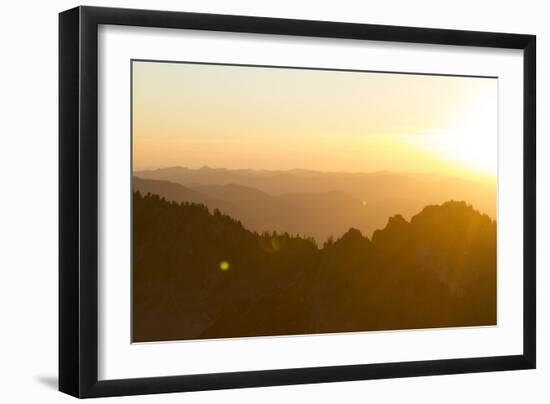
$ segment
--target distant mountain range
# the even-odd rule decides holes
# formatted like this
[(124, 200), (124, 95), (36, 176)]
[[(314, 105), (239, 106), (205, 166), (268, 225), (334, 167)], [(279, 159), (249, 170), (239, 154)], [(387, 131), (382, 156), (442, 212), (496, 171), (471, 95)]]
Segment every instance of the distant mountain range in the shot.
[(369, 235), (378, 225), (382, 226), (387, 219), (378, 217), (372, 207), (365, 205), (359, 200), (339, 191), (300, 193), (290, 193), (274, 196), (250, 187), (232, 184), (220, 185), (202, 185), (188, 188), (173, 182), (142, 179), (134, 176), (134, 190), (139, 191), (143, 194), (157, 194), (171, 201), (199, 203), (207, 206), (212, 210), (216, 209), (241, 221), (245, 227), (260, 232), (269, 232), (276, 231), (313, 237), (321, 243), (330, 237), (338, 236), (354, 226)]
[(143, 193), (157, 194), (171, 201), (200, 203), (240, 220), (247, 228), (261, 232), (279, 231), (313, 237), (321, 243), (332, 237), (339, 237), (352, 226), (367, 235), (386, 224), (387, 218), (395, 214), (401, 214), (407, 219), (427, 205), (442, 203), (449, 200), (465, 200), (491, 217), (496, 217), (496, 184), (475, 181), (432, 174), (399, 174), (386, 172), (368, 173), (344, 173), (303, 170), (274, 171), (266, 170), (234, 170), (204, 167), (199, 169), (190, 169), (183, 166), (134, 172), (134, 189)]

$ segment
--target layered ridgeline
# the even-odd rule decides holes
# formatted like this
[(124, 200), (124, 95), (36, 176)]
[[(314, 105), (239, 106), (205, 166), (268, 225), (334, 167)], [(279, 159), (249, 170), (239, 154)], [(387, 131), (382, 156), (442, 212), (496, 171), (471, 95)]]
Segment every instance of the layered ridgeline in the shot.
[[(186, 196), (190, 202), (178, 203), (165, 200), (157, 195), (135, 192), (133, 196), (133, 338), (134, 342), (274, 335), (282, 335), (437, 327), (496, 325), (496, 222), (463, 202), (451, 202), (426, 207), (407, 221), (401, 215), (392, 216), (383, 229), (375, 231), (369, 239), (358, 230), (350, 227), (342, 236), (319, 245), (312, 237), (305, 238), (284, 233), (260, 233), (247, 230), (240, 221), (194, 202), (195, 193)], [(211, 199), (211, 203), (228, 203)]]
[(192, 202), (204, 204), (212, 210), (217, 209), (241, 221), (248, 229), (260, 232), (274, 231), (311, 236), (321, 243), (331, 237), (339, 237), (351, 227), (356, 227), (364, 234), (370, 237), (373, 231), (385, 226), (388, 216), (399, 214), (408, 220), (425, 206), (442, 203), (449, 200), (466, 200), (482, 212), (496, 218), (496, 185), (494, 181), (476, 181), (432, 174), (398, 174), (385, 172), (373, 173), (337, 173), (302, 170), (275, 171), (263, 170), (235, 170), (206, 168), (194, 169), (175, 167), (148, 171), (135, 172), (134, 189), (144, 193), (151, 192), (177, 202)]

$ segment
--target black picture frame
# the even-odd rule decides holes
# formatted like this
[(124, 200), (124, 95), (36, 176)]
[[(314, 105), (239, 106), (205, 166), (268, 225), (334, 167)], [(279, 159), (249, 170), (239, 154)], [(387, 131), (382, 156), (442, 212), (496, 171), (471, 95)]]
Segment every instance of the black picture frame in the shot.
[[(77, 7), (59, 14), (59, 390), (79, 398), (283, 385), (494, 371), (536, 368), (536, 201), (536, 128), (536, 37), (532, 35), (480, 32), (256, 17), (109, 8)], [(188, 29), (350, 39), (518, 49), (523, 50), (524, 83), (523, 96), (523, 143), (524, 147), (523, 198), (524, 207), (523, 250), (523, 353), (519, 355), (321, 367), (173, 376), (98, 381), (98, 164), (98, 28), (100, 24)]]

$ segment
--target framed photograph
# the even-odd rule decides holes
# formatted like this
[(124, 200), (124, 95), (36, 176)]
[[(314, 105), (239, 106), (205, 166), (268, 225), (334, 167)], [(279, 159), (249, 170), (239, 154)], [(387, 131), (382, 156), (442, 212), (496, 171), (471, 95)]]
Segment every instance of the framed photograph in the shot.
[(536, 368), (535, 289), (535, 35), (526, 35), (175, 12), (79, 7), (59, 14), (60, 151), (59, 390), (79, 398), (524, 369)]

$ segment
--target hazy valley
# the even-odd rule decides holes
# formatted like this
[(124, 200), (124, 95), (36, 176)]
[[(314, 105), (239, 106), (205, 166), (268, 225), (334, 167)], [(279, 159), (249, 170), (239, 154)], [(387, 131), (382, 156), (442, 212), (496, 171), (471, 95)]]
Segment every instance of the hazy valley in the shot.
[(443, 203), (450, 200), (464, 200), (492, 218), (496, 218), (496, 185), (433, 174), (397, 174), (385, 172), (373, 173), (336, 173), (301, 170), (278, 171), (258, 170), (235, 170), (207, 168), (193, 169), (176, 167), (147, 171), (134, 172), (134, 190), (138, 190), (144, 194), (148, 192), (162, 196), (171, 201), (201, 203), (212, 209), (216, 209), (241, 221), (246, 228), (260, 232), (267, 231), (287, 232), (315, 238), (320, 244), (330, 237), (339, 237), (351, 227), (357, 228), (364, 234), (370, 237), (372, 232), (385, 226), (387, 218), (398, 213), (408, 220), (426, 205)]

